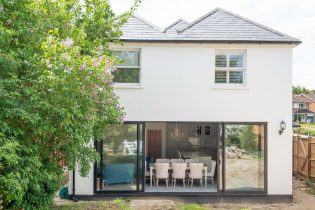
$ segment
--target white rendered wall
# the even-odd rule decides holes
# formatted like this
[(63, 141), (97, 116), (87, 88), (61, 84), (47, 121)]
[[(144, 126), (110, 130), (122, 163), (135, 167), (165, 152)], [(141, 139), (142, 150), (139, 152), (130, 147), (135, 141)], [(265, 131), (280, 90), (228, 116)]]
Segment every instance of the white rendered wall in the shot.
[[(84, 177), (80, 176), (80, 174), (78, 170), (76, 170), (75, 175), (75, 194), (78, 195), (92, 195), (94, 194), (93, 190), (94, 186), (94, 164), (91, 164), (91, 168), (89, 172), (88, 176)], [(69, 174), (69, 184), (68, 189), (69, 195), (72, 195), (73, 193), (73, 187), (72, 182), (73, 174), (72, 170)]]
[[(292, 194), (292, 131), (291, 127), (292, 117), (291, 85), (292, 65), (292, 45), (247, 45), (165, 44), (131, 44), (124, 47), (141, 48), (141, 88), (117, 88), (116, 92), (120, 99), (121, 105), (125, 108), (126, 116), (126, 121), (191, 121), (234, 122), (268, 122), (267, 142), (268, 146), (268, 194), (287, 195)], [(246, 76), (246, 86), (242, 88), (214, 88), (214, 66), (216, 49), (236, 49), (246, 50), (247, 61)], [(90, 181), (83, 181), (82, 185), (77, 181), (77, 190), (83, 194), (90, 194), (93, 190), (93, 176)], [(287, 128), (281, 136), (278, 132), (280, 123), (283, 119), (287, 124)]]

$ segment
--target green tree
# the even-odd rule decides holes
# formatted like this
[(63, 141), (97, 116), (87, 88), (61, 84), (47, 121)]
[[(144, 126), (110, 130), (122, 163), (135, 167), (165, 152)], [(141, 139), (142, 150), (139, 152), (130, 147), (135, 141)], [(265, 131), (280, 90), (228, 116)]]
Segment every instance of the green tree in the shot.
[(312, 91), (306, 88), (307, 87), (299, 86), (300, 85), (295, 86), (293, 85), (292, 89), (292, 93), (296, 95), (301, 94), (310, 94)]
[(112, 83), (115, 60), (109, 49), (109, 42), (119, 43), (119, 38), (122, 33), (120, 29), (122, 25), (136, 8), (140, 1), (136, 0), (129, 12), (117, 18), (111, 9), (109, 0), (0, 0), (0, 152), (0, 192), (4, 197), (4, 208), (49, 209), (55, 191), (60, 187), (62, 170), (59, 166), (61, 159), (71, 171), (78, 164), (82, 175), (87, 175), (90, 163), (98, 159), (98, 154), (89, 144), (92, 139), (102, 136), (107, 125), (121, 122), (123, 118), (123, 112), (113, 91)]

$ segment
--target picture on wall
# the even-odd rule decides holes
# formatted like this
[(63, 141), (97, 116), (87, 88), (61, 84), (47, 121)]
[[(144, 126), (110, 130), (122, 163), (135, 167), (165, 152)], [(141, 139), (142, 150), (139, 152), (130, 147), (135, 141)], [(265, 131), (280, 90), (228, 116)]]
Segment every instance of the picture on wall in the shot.
[(205, 126), (205, 135), (209, 136), (210, 134), (211, 127), (209, 126)]

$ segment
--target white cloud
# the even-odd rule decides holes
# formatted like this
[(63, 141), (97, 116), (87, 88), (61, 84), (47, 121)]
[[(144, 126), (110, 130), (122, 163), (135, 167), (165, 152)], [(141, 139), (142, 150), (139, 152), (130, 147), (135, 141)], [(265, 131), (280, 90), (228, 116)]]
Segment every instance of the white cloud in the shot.
[[(142, 0), (141, 6), (136, 13), (159, 27), (163, 28), (178, 19), (183, 18), (190, 22), (217, 7), (221, 7), (235, 13), (295, 37), (300, 39), (304, 42), (293, 50), (293, 83), (303, 85), (309, 88), (315, 89), (315, 59), (312, 58), (315, 54), (315, 0), (224, 0)], [(132, 4), (133, 0), (111, 0), (112, 6), (117, 15), (129, 9)]]

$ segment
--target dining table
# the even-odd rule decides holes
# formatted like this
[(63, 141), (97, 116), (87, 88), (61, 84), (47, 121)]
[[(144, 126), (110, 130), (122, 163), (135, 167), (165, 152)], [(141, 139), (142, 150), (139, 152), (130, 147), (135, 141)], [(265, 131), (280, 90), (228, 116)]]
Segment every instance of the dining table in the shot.
[[(152, 188), (153, 175), (153, 171), (155, 170), (154, 164), (153, 164), (151, 165), (150, 166), (150, 184)], [(207, 168), (205, 165), (203, 168), (204, 179), (205, 181), (205, 188), (207, 185)], [(169, 166), (169, 171), (172, 171), (173, 170), (172, 166)], [(190, 171), (190, 169), (188, 166), (186, 170), (189, 171)]]

